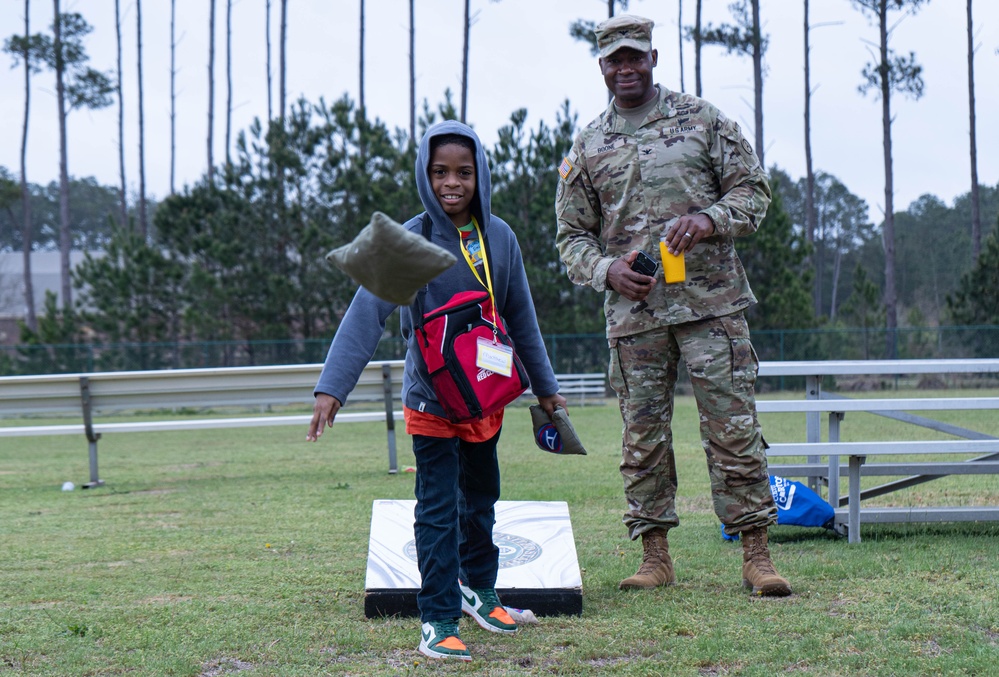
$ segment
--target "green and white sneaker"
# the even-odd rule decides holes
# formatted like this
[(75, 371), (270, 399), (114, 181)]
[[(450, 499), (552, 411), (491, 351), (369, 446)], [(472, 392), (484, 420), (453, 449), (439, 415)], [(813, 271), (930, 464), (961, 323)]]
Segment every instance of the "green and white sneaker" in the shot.
[(459, 580), (459, 585), (462, 601), (462, 611), (472, 617), (481, 628), (492, 632), (509, 634), (516, 632), (519, 627), (501, 603), (494, 589), (473, 589), (464, 585)]
[(458, 630), (458, 619), (431, 621), (422, 624), (420, 644), (418, 648), (419, 652), (431, 658), (454, 659), (465, 661), (471, 661), (471, 656), (466, 646), (459, 637)]

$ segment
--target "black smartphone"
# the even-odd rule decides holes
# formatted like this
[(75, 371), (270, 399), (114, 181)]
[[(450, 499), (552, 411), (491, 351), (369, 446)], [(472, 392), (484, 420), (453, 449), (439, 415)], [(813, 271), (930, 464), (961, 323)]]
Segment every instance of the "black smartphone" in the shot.
[(658, 269), (658, 265), (655, 260), (648, 255), (644, 251), (639, 251), (637, 257), (631, 265), (632, 270), (650, 277), (654, 277)]

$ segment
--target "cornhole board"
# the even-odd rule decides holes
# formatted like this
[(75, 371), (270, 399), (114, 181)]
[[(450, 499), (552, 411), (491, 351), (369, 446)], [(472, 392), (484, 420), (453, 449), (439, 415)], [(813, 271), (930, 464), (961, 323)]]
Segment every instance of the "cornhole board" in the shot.
[[(581, 579), (567, 504), (555, 501), (497, 501), (493, 540), (500, 550), (497, 592), (504, 605), (533, 611), (537, 615), (582, 615)], [(394, 615), (417, 616), (416, 594), (420, 584), (413, 528), (415, 500), (394, 500), (381, 499), (373, 501), (369, 549), (365, 582), (365, 616), (369, 618)]]

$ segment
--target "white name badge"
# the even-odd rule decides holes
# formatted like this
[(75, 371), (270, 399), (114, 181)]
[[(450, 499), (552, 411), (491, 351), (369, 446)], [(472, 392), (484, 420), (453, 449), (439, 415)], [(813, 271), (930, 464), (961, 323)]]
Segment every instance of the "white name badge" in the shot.
[(512, 373), (513, 351), (511, 347), (481, 336), (477, 338), (477, 351), (476, 366), (493, 372), (503, 376), (509, 377)]

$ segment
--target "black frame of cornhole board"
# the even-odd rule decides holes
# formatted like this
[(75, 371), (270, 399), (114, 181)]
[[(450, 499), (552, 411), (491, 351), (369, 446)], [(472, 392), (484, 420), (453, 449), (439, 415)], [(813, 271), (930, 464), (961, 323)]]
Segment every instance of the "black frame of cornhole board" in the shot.
[[(505, 606), (523, 609), (529, 609), (537, 616), (570, 615), (582, 616), (582, 589), (544, 589), (498, 588), (496, 592)], [(373, 588), (366, 591), (364, 603), (366, 618), (390, 616), (419, 616), (416, 600), (417, 589), (401, 589)]]

